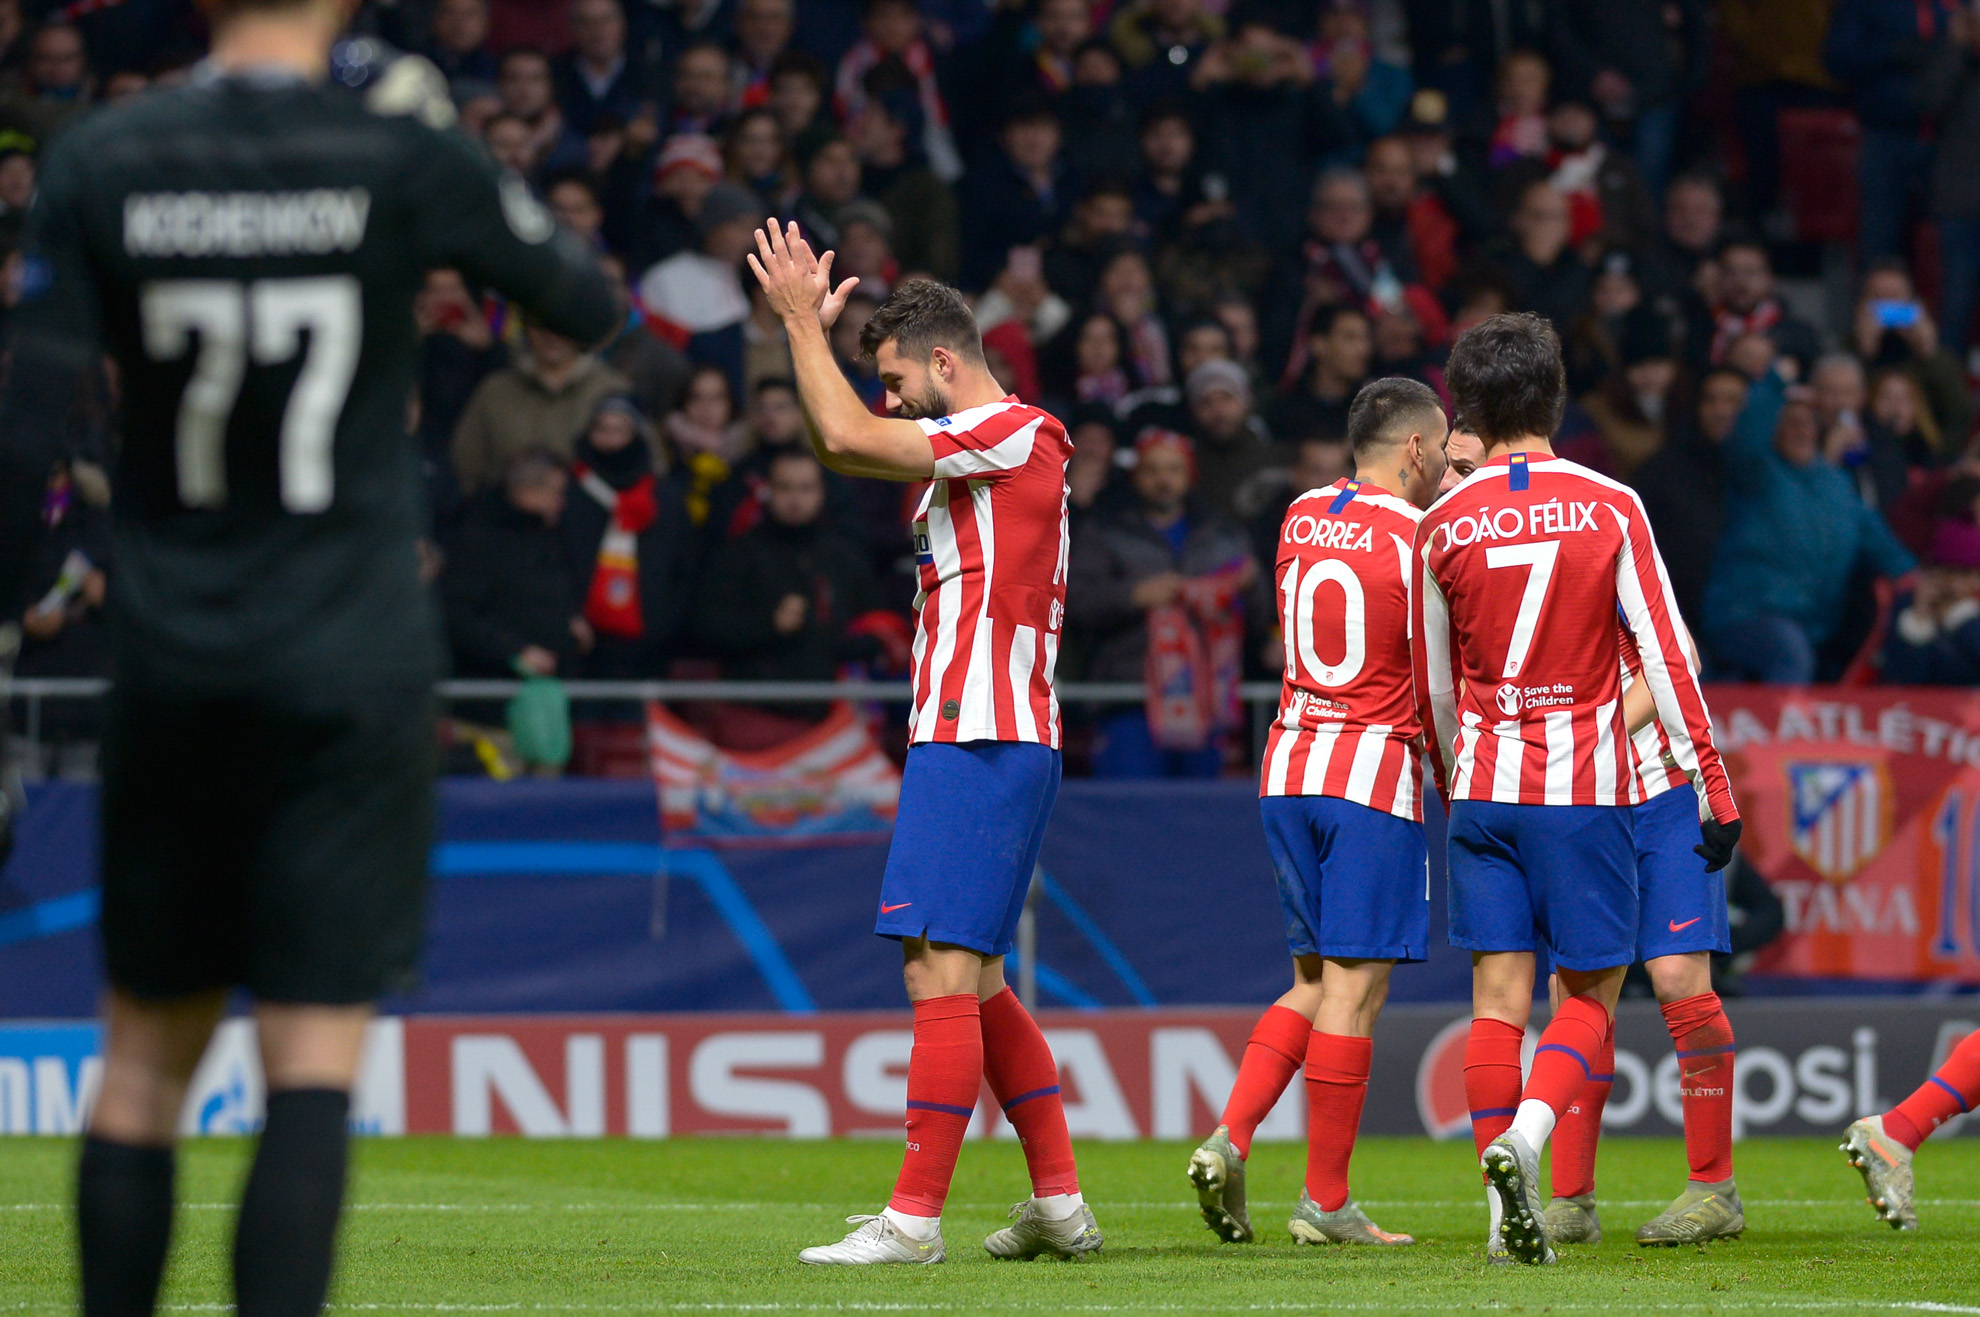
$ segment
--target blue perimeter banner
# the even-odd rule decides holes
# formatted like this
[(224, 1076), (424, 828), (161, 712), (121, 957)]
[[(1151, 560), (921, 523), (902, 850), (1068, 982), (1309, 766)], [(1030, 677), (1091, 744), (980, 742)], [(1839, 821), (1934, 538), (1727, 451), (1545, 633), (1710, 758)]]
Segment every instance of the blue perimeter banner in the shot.
[[(762, 851), (662, 850), (651, 782), (574, 780), (547, 782), (445, 781), (422, 991), (388, 1005), (404, 1012), (786, 1011), (896, 1009), (902, 1004), (898, 947), (871, 934), (886, 850), (884, 843), (819, 843)], [(1251, 783), (1073, 782), (1064, 785), (1044, 848), (1038, 905), (1038, 976), (1043, 1004), (1071, 1008), (1266, 1004), (1286, 989), (1291, 974), (1275, 887)], [(0, 1019), (88, 1017), (99, 994), (94, 788), (54, 782), (33, 788), (18, 847), (0, 877)], [(1432, 960), (1396, 971), (1391, 1001), (1461, 1001), (1469, 996), (1469, 957), (1445, 946), (1441, 817), (1431, 825)]]

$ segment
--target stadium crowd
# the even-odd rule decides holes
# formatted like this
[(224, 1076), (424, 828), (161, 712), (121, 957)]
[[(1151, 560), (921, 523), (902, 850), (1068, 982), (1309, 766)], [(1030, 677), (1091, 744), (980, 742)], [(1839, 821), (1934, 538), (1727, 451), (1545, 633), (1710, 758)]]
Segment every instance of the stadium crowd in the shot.
[[(910, 273), (957, 283), (973, 300), (996, 378), (1063, 419), (1075, 443), (1064, 678), (1138, 681), (1174, 656), (1196, 680), (1275, 675), (1281, 658), (1267, 576), (1291, 497), (1350, 473), (1344, 417), (1364, 380), (1402, 373), (1442, 389), (1441, 357), (1458, 331), (1504, 308), (1544, 313), (1567, 343), (1573, 396), (1558, 451), (1639, 489), (1711, 678), (1956, 685), (1980, 682), (1980, 463), (1968, 353), (1980, 284), (1980, 18), (1944, 0), (849, 0), (379, 0), (363, 7), (359, 31), (431, 59), (449, 81), (461, 120), (622, 277), (625, 326), (595, 351), (532, 326), (454, 271), (435, 271), (420, 302), (421, 383), (407, 410), (431, 501), (430, 568), (460, 676), (829, 678), (905, 671), (913, 561), (900, 488), (826, 473), (811, 456), (780, 325), (742, 263), (766, 218), (791, 220), (861, 283), (832, 337), (848, 379), (876, 407), (885, 391), (857, 349), (863, 318)], [(191, 73), (203, 38), (190, 0), (0, 0), (0, 250), (15, 245), (40, 151), (88, 108)], [(22, 623), (21, 676), (101, 673), (116, 379), (104, 375), (48, 488), (40, 569)], [(1092, 728), (1093, 769), (1121, 776), (1220, 772), (1223, 751), (1179, 752), (1139, 708)]]

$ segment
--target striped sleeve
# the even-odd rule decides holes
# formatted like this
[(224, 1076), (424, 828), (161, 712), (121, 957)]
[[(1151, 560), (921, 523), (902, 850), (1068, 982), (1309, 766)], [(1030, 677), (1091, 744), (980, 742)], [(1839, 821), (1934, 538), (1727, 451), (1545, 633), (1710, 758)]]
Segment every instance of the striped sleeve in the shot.
[(933, 452), (935, 478), (999, 481), (1022, 469), (1031, 457), (1044, 417), (1032, 409), (1001, 402), (918, 422), (929, 438)]
[(1636, 643), (1642, 674), (1654, 697), (1659, 719), (1678, 766), (1701, 790), (1701, 811), (1723, 823), (1739, 818), (1727, 774), (1714, 744), (1706, 704), (1671, 604), (1672, 590), (1643, 508), (1632, 491), (1620, 505), (1608, 504), (1621, 523), (1622, 542), (1618, 552), (1616, 572), (1617, 595)]
[(1456, 675), (1454, 656), (1449, 639), (1448, 603), (1428, 564), (1429, 528), (1427, 522), (1419, 527), (1415, 552), (1418, 587), (1410, 592), (1412, 665), (1418, 715), (1424, 731), (1435, 783), (1447, 803), (1450, 798), (1450, 760), (1457, 732)]

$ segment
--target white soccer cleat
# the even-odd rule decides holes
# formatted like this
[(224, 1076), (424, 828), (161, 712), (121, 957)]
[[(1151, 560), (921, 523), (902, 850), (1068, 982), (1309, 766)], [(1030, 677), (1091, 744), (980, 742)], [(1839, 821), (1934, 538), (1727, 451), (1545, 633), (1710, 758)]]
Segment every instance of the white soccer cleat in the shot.
[(846, 1219), (857, 1227), (837, 1243), (806, 1248), (798, 1256), (805, 1264), (820, 1265), (930, 1264), (943, 1262), (945, 1255), (944, 1244), (939, 1231), (926, 1241), (917, 1240), (903, 1233), (883, 1215), (854, 1215)]

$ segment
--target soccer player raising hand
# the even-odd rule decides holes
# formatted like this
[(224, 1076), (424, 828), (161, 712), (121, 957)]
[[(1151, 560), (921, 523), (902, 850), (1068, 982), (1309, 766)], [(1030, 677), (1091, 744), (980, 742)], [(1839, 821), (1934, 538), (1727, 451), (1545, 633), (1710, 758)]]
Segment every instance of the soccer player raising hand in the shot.
[(831, 285), (832, 252), (816, 258), (794, 224), (759, 232), (752, 266), (789, 335), (801, 398), (822, 463), (845, 474), (928, 483), (911, 526), (919, 570), (910, 747), (874, 931), (902, 943), (906, 986), (914, 1007), (903, 1167), (888, 1205), (835, 1244), (802, 1250), (801, 1260), (816, 1264), (930, 1263), (944, 1259), (940, 1216), (979, 1089), (986, 1079), (1023, 1143), (1034, 1192), (984, 1244), (995, 1257), (1074, 1256), (1101, 1248), (1102, 1236), (1081, 1195), (1053, 1057), (1039, 1028), (1002, 977), (1060, 780), (1060, 725), (1053, 681), (1064, 611), (1067, 532), (1065, 472), (1072, 447), (1054, 418), (1005, 394), (987, 369), (975, 318), (954, 289), (922, 278), (904, 281), (864, 326), (860, 339), (886, 387), (887, 418), (869, 413), (842, 375), (825, 338), (857, 280)]

